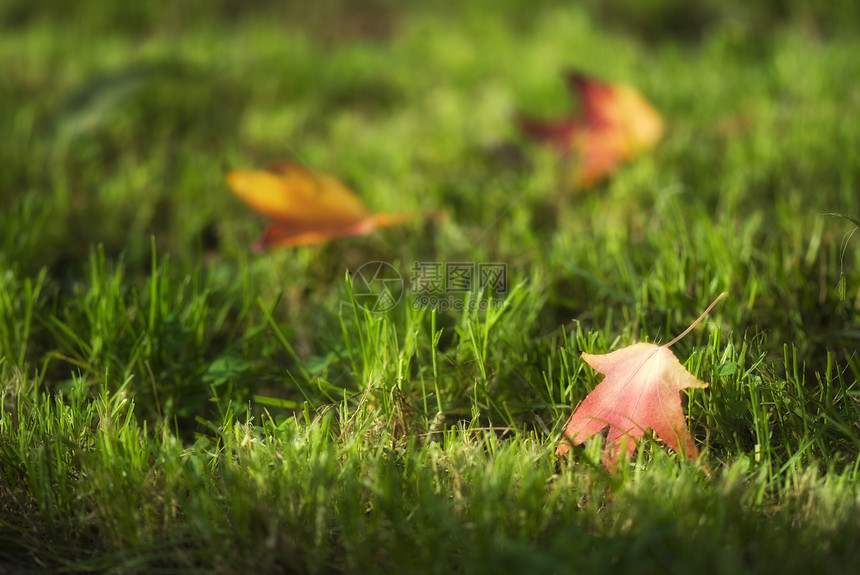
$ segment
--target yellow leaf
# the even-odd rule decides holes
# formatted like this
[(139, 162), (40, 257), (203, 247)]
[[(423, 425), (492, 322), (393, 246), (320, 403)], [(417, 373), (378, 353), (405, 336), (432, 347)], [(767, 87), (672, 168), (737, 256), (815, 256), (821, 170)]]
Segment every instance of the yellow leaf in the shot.
[(412, 218), (415, 214), (369, 214), (360, 199), (339, 180), (329, 175), (316, 173), (295, 164), (279, 163), (266, 170), (235, 170), (228, 173), (227, 180), (233, 192), (253, 209), (271, 219), (271, 223), (256, 244), (258, 250), (276, 247), (291, 247), (320, 243), (339, 237), (368, 233), (374, 229), (394, 225)]

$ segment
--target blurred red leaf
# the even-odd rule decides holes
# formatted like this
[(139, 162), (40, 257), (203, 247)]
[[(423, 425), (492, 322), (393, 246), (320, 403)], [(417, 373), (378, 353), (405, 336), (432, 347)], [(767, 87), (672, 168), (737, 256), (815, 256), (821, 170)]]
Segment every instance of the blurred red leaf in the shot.
[(577, 184), (584, 187), (590, 186), (613, 172), (619, 164), (654, 146), (662, 136), (664, 129), (662, 118), (652, 105), (632, 87), (599, 81), (574, 72), (567, 75), (568, 88), (580, 100), (580, 112), (577, 116), (551, 121), (523, 118), (519, 120), (520, 127), (527, 134), (537, 140), (549, 143), (565, 154), (571, 149), (579, 158), (579, 165), (575, 176)]

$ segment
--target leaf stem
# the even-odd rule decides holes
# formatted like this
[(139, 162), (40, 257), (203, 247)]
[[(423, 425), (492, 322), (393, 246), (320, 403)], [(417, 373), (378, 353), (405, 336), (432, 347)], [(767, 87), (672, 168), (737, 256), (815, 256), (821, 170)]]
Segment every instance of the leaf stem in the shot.
[(697, 326), (717, 303), (729, 295), (729, 292), (722, 292), (708, 307), (686, 330), (666, 344), (662, 347), (668, 348), (688, 334), (693, 329)]

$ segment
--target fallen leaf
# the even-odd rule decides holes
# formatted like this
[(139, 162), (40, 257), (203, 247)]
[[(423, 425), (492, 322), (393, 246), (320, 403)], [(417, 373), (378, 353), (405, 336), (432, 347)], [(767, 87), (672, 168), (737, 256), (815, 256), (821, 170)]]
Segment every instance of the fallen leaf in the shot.
[(593, 368), (606, 377), (580, 404), (567, 422), (565, 437), (557, 448), (556, 455), (561, 457), (574, 445), (580, 444), (609, 426), (603, 458), (603, 465), (610, 470), (614, 469), (619, 457), (630, 457), (637, 443), (649, 427), (670, 448), (689, 457), (698, 457), (698, 451), (686, 428), (679, 392), (687, 388), (705, 388), (708, 384), (697, 379), (686, 370), (669, 348), (697, 325), (716, 303), (728, 295), (724, 291), (692, 325), (679, 336), (663, 346), (646, 343), (637, 343), (604, 355), (582, 354), (582, 358)]
[(416, 214), (370, 214), (357, 196), (339, 180), (329, 175), (316, 173), (297, 165), (289, 163), (273, 164), (268, 170), (234, 170), (228, 173), (227, 180), (233, 192), (253, 209), (271, 219), (270, 224), (255, 245), (256, 251), (277, 247), (292, 247), (324, 242), (334, 238), (367, 233), (377, 228), (394, 225), (412, 218)]
[(652, 148), (662, 136), (664, 129), (662, 118), (654, 107), (633, 88), (625, 85), (607, 83), (573, 72), (567, 75), (568, 88), (580, 99), (580, 112), (577, 116), (553, 121), (545, 121), (528, 118), (520, 118), (520, 125), (524, 132), (537, 140), (550, 143), (563, 153), (573, 150), (580, 160), (575, 176), (577, 185), (587, 187), (612, 173), (620, 163), (630, 160), (643, 151)]

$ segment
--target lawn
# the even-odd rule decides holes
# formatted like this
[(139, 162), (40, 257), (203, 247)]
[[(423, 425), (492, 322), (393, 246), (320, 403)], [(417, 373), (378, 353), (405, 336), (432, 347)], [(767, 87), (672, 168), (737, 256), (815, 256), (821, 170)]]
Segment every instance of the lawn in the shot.
[[(860, 563), (860, 234), (854, 235), (860, 216), (860, 12), (853, 3), (743, 2), (516, 2), (298, 3), (80, 4), (14, 0), (0, 8), (0, 363), (0, 573), (66, 572), (165, 573), (845, 573)], [(683, 331), (723, 290), (731, 294), (672, 349), (686, 369), (710, 386), (682, 393), (687, 424), (701, 455), (687, 460), (648, 433), (629, 461), (608, 472), (601, 463), (604, 439), (596, 436), (561, 459), (555, 455), (568, 415), (602, 379), (582, 358), (643, 341), (665, 343)], [(558, 118), (576, 110), (562, 77), (570, 69), (636, 88), (661, 113), (666, 131), (659, 143), (590, 188), (573, 186), (557, 151), (524, 136), (517, 117)], [(375, 212), (419, 214), (401, 225), (301, 248), (252, 250), (267, 221), (231, 193), (226, 174), (285, 161), (338, 177)], [(413, 286), (436, 264), (505, 271), (503, 286), (462, 289), (435, 307), (407, 288), (392, 305), (368, 306), (367, 270), (380, 270)]]

